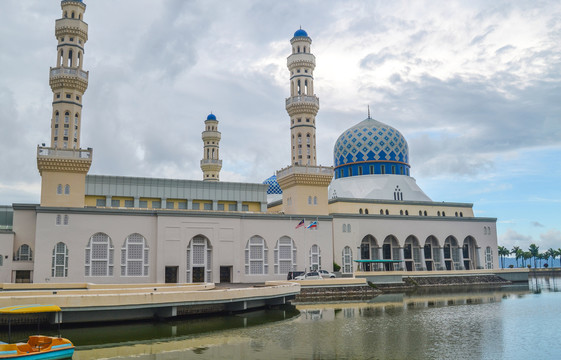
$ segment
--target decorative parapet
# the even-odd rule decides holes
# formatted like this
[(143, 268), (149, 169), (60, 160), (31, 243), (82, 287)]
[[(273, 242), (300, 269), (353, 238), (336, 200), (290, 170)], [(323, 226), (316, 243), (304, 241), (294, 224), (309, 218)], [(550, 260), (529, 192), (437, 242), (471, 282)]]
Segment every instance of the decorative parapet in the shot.
[(91, 165), (93, 153), (93, 149), (90, 148), (86, 149), (61, 149), (37, 146), (37, 161), (39, 172), (46, 171), (84, 172), (87, 173)]
[(86, 42), (88, 39), (88, 24), (83, 21), (79, 19), (73, 18), (62, 18), (55, 21), (55, 36), (58, 38), (64, 35), (68, 35), (81, 36)]
[(289, 186), (298, 185), (304, 185), (327, 186), (331, 183), (333, 176), (333, 168), (324, 166), (306, 166), (295, 165), (279, 170), (276, 174), (278, 182), (282, 189), (283, 189)]
[(286, 106), (288, 107), (289, 105), (298, 104), (308, 104), (317, 106), (319, 109), (319, 98), (315, 96), (304, 95), (300, 95), (298, 96), (290, 97), (286, 99)]
[(312, 65), (312, 67), (315, 67), (315, 57), (313, 54), (309, 53), (295, 53), (287, 57), (287, 65), (289, 69), (292, 67), (297, 66), (304, 65)]
[(213, 168), (217, 167), (220, 169), (222, 166), (222, 160), (212, 159), (202, 159), (200, 162), (201, 167), (204, 166), (209, 168)]
[(50, 85), (53, 90), (58, 89), (63, 87), (67, 87), (76, 88), (83, 93), (87, 90), (88, 82), (89, 72), (74, 68), (58, 67), (56, 68), (50, 68)]

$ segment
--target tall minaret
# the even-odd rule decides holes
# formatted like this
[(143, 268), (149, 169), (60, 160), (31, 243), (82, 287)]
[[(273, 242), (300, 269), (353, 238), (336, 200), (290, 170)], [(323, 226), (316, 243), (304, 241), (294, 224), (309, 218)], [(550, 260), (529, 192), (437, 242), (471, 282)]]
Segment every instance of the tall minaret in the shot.
[(219, 181), (219, 175), (222, 165), (222, 160), (219, 159), (219, 143), (221, 138), (221, 134), (218, 130), (218, 121), (215, 115), (211, 113), (207, 117), (205, 124), (205, 131), (202, 132), (202, 138), (204, 146), (204, 151), (203, 158), (200, 163), (201, 168), (203, 172), (203, 181)]
[(311, 40), (306, 31), (298, 29), (291, 40), (292, 52), (287, 61), (287, 65), (290, 72), (290, 97), (286, 99), (286, 109), (290, 117), (291, 141), (291, 165), (286, 168), (277, 171), (277, 180), (283, 192), (282, 206), (284, 214), (295, 214), (328, 215), (328, 198), (327, 190), (333, 176), (333, 167), (317, 166), (316, 153), (316, 127), (315, 118), (319, 109), (319, 99), (314, 93), (313, 72), (315, 68), (315, 56), (310, 52)]
[(62, 18), (56, 20), (55, 31), (55, 36), (58, 42), (56, 67), (50, 69), (50, 85), (53, 92), (51, 127), (51, 142), (49, 147), (38, 146), (37, 157), (38, 168), (42, 177), (41, 206), (83, 207), (85, 199), (85, 177), (91, 165), (92, 157), (92, 149), (80, 150), (80, 135), (82, 112), (82, 97), (88, 85), (88, 72), (82, 70), (84, 55), (84, 46), (88, 37), (88, 26), (83, 20), (86, 5), (80, 0), (61, 0)]
[(319, 109), (319, 98), (314, 94), (313, 72), (315, 68), (315, 57), (311, 52), (311, 44), (312, 40), (304, 30), (300, 29), (294, 33), (294, 37), (290, 40), (292, 47), (292, 53), (287, 60), (287, 65), (290, 72), (290, 97), (286, 99), (286, 109), (290, 117), (291, 141), (291, 164), (298, 165), (316, 165), (316, 151), (315, 118)]

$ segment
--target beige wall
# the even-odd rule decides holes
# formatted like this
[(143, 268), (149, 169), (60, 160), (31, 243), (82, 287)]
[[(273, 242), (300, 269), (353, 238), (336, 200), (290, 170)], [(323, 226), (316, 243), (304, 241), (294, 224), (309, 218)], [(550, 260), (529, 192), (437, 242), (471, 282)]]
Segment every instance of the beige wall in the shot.
[(14, 243), (14, 232), (0, 232), (0, 257), (2, 257), (2, 266), (0, 266), (0, 283), (11, 282), (11, 274), (12, 262)]
[(329, 214), (359, 214), (360, 209), (362, 209), (364, 214), (367, 209), (369, 214), (376, 215), (380, 215), (381, 209), (385, 214), (387, 209), (390, 215), (400, 215), (402, 210), (404, 215), (407, 210), (410, 216), (419, 216), (419, 211), (427, 212), (427, 216), (443, 216), (444, 213), (446, 217), (456, 217), (456, 212), (458, 217), (460, 217), (460, 213), (465, 217), (474, 217), (473, 209), (468, 206), (446, 206), (435, 203), (420, 204), (396, 203), (395, 202), (389, 203), (346, 202), (339, 201), (329, 204)]
[[(327, 199), (328, 195), (327, 191), (327, 187), (299, 185), (295, 185), (285, 189), (283, 189), (283, 204), (282, 204), (285, 214), (319, 215), (328, 215)], [(314, 204), (314, 198), (317, 198), (317, 204)], [(311, 205), (309, 202), (311, 196)]]
[[(84, 207), (85, 187), (85, 173), (57, 172), (47, 171), (42, 171), (41, 200), (41, 206), (56, 207), (60, 206), (69, 207)], [(64, 194), (64, 188), (66, 184), (70, 185), (70, 194), (68, 195)], [(60, 183), (63, 188), (62, 194), (57, 194), (57, 188)]]

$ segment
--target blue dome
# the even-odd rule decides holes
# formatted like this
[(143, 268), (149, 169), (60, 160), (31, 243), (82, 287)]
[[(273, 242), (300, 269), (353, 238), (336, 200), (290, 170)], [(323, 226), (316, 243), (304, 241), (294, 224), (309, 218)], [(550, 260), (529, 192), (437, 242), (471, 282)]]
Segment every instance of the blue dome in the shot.
[(306, 31), (302, 29), (297, 30), (294, 34), (294, 37), (308, 37), (308, 35)]
[(263, 184), (268, 184), (269, 186), (267, 190), (267, 194), (282, 194), (282, 190), (279, 185), (277, 181), (276, 175), (274, 175), (263, 181)]
[(207, 120), (217, 120), (216, 116), (214, 114), (210, 113), (207, 117)]
[(371, 118), (367, 118), (358, 124), (348, 129), (339, 137), (334, 146), (334, 156), (335, 178), (364, 175), (381, 174), (409, 175), (409, 168), (408, 145), (402, 134), (394, 128)]

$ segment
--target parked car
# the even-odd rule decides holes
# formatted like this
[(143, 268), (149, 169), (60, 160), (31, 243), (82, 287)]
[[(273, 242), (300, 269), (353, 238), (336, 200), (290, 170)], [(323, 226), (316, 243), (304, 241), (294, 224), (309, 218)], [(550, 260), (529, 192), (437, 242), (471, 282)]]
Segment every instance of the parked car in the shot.
[(297, 280), (318, 280), (323, 279), (319, 272), (315, 271), (311, 272), (309, 272), (303, 275), (298, 276), (293, 279)]
[(318, 271), (323, 278), (335, 278), (336, 276), (336, 275), (323, 269)]
[(305, 271), (290, 271), (287, 276), (287, 280), (292, 280), (296, 278), (298, 276), (304, 275), (305, 273)]

